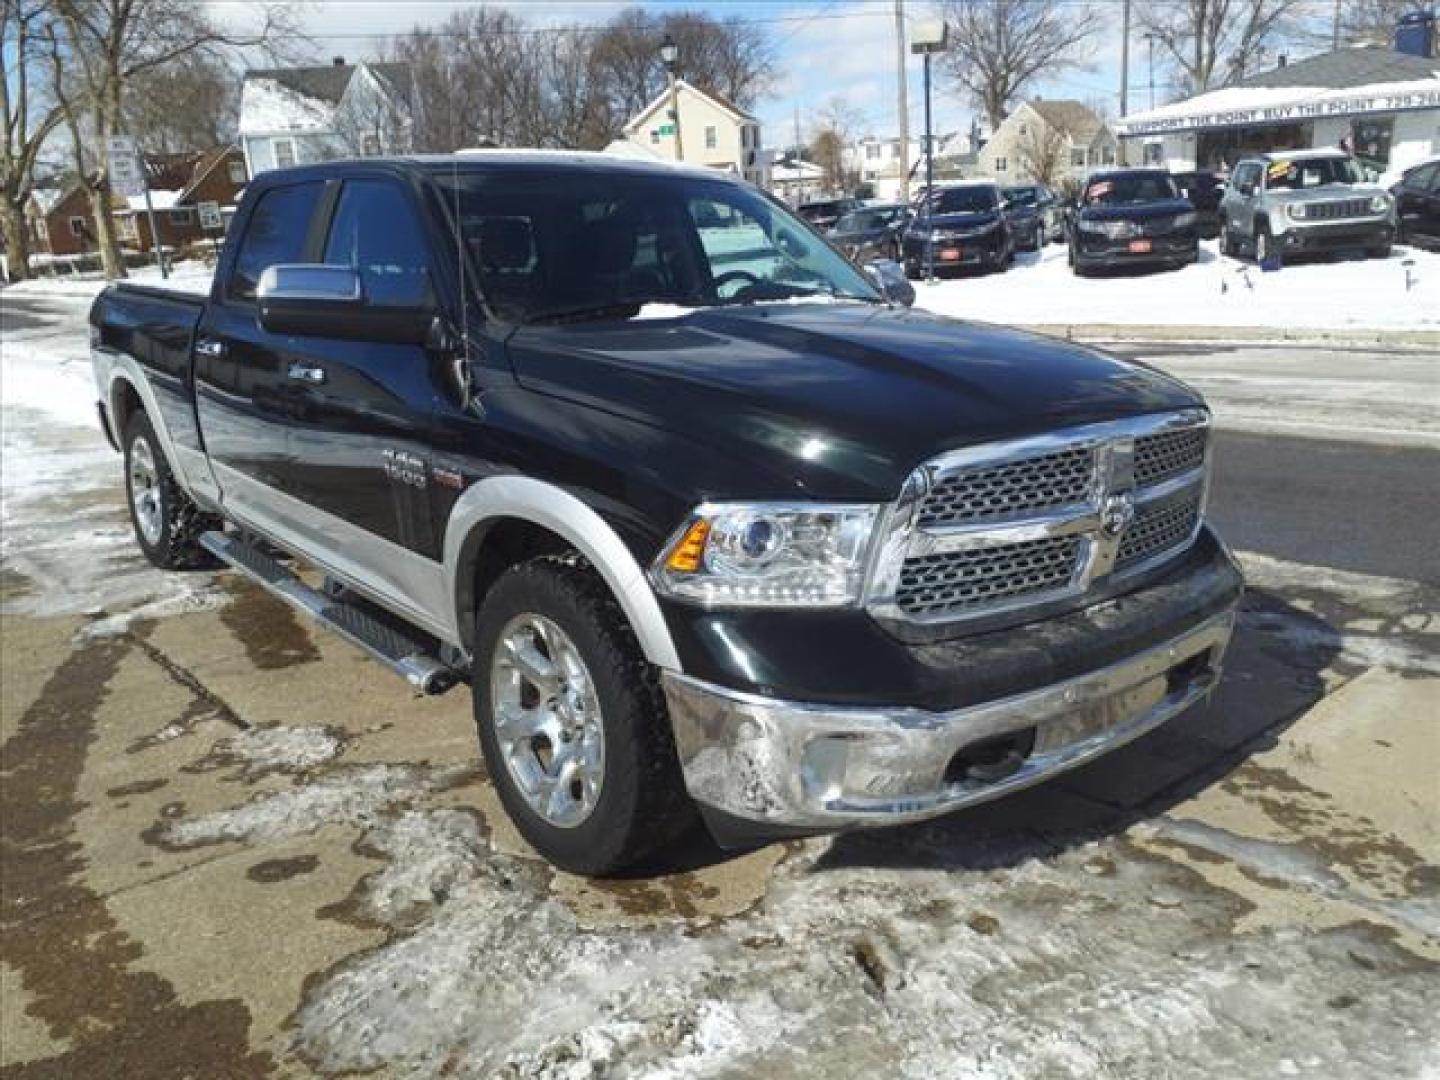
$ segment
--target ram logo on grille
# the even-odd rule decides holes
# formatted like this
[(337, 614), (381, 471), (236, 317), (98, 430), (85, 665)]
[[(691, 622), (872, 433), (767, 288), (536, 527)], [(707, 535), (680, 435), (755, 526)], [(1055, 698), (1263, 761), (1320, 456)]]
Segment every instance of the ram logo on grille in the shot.
[(1164, 563), (1189, 548), (1199, 530), (1205, 489), (1209, 420), (1203, 412), (1192, 411), (1087, 427), (1044, 437), (958, 451), (926, 464), (914, 475), (894, 513), (870, 582), (868, 606), (880, 616), (930, 623), (974, 618), (1058, 600), (1081, 599), (1093, 585)]

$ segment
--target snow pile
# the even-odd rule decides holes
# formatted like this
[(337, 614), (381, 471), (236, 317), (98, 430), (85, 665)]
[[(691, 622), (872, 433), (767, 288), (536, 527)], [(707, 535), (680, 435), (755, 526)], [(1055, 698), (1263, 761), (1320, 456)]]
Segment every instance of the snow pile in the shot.
[(1274, 273), (1263, 273), (1253, 263), (1219, 256), (1214, 241), (1202, 242), (1200, 262), (1179, 270), (1079, 278), (1069, 269), (1065, 247), (1051, 244), (1039, 253), (1021, 253), (1009, 272), (916, 283), (916, 307), (947, 316), (1014, 325), (1142, 325), (1243, 327), (1274, 329), (1383, 329), (1440, 330), (1440, 254), (1397, 248), (1391, 258), (1291, 264)]
[[(50, 277), (39, 277), (6, 287), (6, 296), (68, 299), (91, 301), (112, 282), (106, 280), (98, 272)], [(214, 267), (198, 260), (186, 260), (175, 264), (168, 279), (162, 279), (158, 267), (150, 265), (130, 270), (125, 282), (201, 296), (208, 295), (213, 282)]]
[(250, 728), (219, 742), (210, 755), (212, 761), (221, 765), (238, 765), (243, 778), (252, 779), (274, 772), (301, 773), (311, 771), (335, 759), (343, 750), (345, 740), (336, 732), (323, 726), (280, 726)]

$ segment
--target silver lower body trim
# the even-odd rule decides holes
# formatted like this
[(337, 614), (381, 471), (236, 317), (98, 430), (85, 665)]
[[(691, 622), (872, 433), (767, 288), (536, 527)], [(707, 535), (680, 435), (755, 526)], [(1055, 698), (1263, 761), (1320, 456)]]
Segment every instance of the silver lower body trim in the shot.
[[(697, 802), (739, 818), (772, 826), (833, 829), (921, 820), (1005, 795), (1092, 760), (1148, 732), (1204, 697), (1217, 683), (1235, 618), (1231, 609), (1162, 644), (1100, 670), (1005, 699), (943, 713), (911, 708), (850, 707), (789, 702), (734, 691), (666, 672), (663, 681), (687, 787)], [(951, 762), (978, 743), (1031, 729), (1035, 737), (1026, 757), (1010, 773), (992, 781), (954, 775)]]

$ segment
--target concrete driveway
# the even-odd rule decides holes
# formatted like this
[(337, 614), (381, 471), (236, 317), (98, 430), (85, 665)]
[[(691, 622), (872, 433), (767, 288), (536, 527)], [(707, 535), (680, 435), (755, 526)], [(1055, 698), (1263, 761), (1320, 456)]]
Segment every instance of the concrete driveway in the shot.
[(87, 432), (21, 406), (5, 411), (6, 492), (0, 632), (0, 832), (0, 1076), (234, 1077), (345, 1074), (535, 1077), (639, 1076), (1276, 1077), (1434, 1077), (1440, 1069), (1435, 1020), (1440, 985), (1440, 597), (1430, 584), (1246, 555), (1250, 585), (1225, 681), (1212, 702), (1094, 766), (1032, 792), (922, 826), (723, 853), (697, 835), (669, 860), (620, 881), (586, 881), (550, 871), (510, 829), (479, 762), (466, 692), (415, 700), (398, 680), (231, 575), (158, 575), (141, 564), (118, 501), (119, 463)]

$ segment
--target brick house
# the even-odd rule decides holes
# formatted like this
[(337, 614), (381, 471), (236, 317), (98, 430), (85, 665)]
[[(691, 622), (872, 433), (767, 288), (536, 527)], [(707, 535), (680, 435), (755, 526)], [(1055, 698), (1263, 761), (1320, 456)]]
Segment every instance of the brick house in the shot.
[[(162, 246), (173, 249), (201, 242), (219, 234), (202, 229), (197, 208), (200, 202), (214, 201), (222, 208), (233, 208), (247, 181), (245, 158), (239, 147), (231, 145), (193, 154), (165, 155), (146, 155), (145, 161), (156, 225)], [(115, 218), (121, 247), (148, 252), (155, 246), (143, 196), (116, 196)]]
[(32, 253), (61, 256), (78, 255), (97, 250), (88, 194), (79, 184), (66, 189), (46, 188), (34, 190), (24, 209)]

